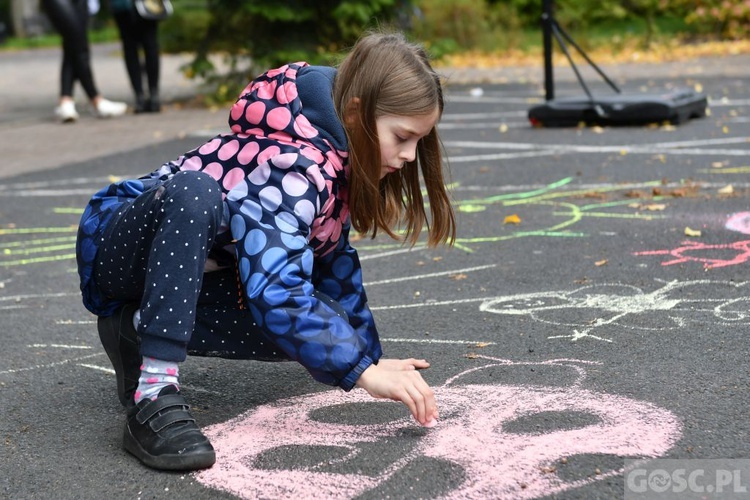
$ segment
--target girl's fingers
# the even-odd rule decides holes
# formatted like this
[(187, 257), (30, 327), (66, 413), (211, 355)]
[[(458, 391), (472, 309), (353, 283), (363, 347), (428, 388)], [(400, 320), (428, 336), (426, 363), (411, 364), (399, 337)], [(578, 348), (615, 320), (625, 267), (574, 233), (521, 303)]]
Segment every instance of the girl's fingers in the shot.
[(425, 399), (421, 392), (419, 391), (417, 387), (413, 386), (408, 389), (409, 396), (414, 404), (414, 409), (412, 413), (414, 417), (420, 424), (424, 425), (427, 421), (426, 414)]

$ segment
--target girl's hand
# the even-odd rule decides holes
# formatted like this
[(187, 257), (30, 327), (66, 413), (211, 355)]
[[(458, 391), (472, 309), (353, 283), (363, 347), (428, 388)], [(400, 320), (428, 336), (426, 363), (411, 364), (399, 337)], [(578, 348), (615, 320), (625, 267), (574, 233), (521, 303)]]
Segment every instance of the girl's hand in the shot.
[(407, 406), (414, 417), (421, 425), (431, 427), (436, 424), (436, 420), (439, 416), (433, 392), (416, 370), (417, 367), (425, 367), (430, 365), (426, 361), (411, 359), (407, 360), (380, 360), (378, 365), (373, 364), (362, 373), (355, 385), (364, 389), (372, 396), (376, 398), (386, 398), (401, 402)]
[(430, 363), (423, 359), (418, 360), (413, 358), (403, 360), (397, 359), (379, 359), (378, 366), (390, 371), (399, 371), (421, 369), (429, 368)]

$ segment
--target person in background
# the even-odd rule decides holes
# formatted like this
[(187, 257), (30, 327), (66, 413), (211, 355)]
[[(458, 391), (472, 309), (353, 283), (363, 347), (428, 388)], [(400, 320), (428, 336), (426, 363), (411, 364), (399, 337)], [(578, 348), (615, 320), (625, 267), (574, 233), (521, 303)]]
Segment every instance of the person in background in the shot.
[(91, 63), (88, 35), (89, 15), (98, 11), (99, 5), (98, 0), (42, 0), (42, 5), (50, 21), (62, 38), (63, 57), (60, 82), (61, 86), (59, 103), (55, 110), (55, 115), (64, 123), (75, 122), (79, 117), (73, 95), (75, 81), (80, 82), (93, 108), (94, 114), (102, 119), (123, 115), (127, 110), (127, 104), (104, 99), (95, 84)]
[(444, 107), (441, 83), (423, 48), (397, 33), (371, 33), (361, 38), (337, 68), (294, 63), (270, 70), (249, 83), (229, 112), (230, 130), (137, 179), (120, 180), (100, 190), (91, 199), (82, 216), (77, 239), (77, 260), (84, 306), (98, 317), (99, 337), (115, 371), (119, 401), (127, 408), (123, 447), (150, 468), (188, 471), (212, 466), (216, 450), (198, 427), (180, 390), (180, 365), (188, 354), (271, 361), (292, 360), (301, 364), (316, 381), (348, 391), (358, 386), (374, 397), (403, 402), (419, 425), (435, 426), (439, 415), (433, 392), (418, 371), (430, 367), (425, 359), (385, 359), (365, 291), (359, 258), (349, 239), (350, 228), (374, 238), (380, 232), (414, 245), (425, 227), (429, 247), (455, 241), (455, 217), (445, 185), (437, 125)]
[[(124, 59), (127, 71), (135, 97), (134, 111), (137, 113), (162, 111), (159, 93), (160, 61), (160, 50), (158, 34), (159, 21), (146, 19), (140, 16), (136, 10), (133, 0), (110, 0), (111, 9), (118, 28), (121, 39)], [(148, 94), (144, 93), (143, 80), (144, 72), (148, 87)], [(141, 48), (143, 53), (143, 58), (141, 58)]]

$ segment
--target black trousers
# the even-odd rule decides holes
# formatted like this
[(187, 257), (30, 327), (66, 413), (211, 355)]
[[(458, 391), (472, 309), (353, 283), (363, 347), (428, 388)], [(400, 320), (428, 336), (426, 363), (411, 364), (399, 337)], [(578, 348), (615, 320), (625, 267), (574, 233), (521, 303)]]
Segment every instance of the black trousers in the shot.
[(96, 97), (99, 93), (94, 81), (93, 74), (90, 63), (90, 52), (88, 38), (88, 27), (89, 17), (87, 0), (42, 0), (43, 7), (51, 23), (62, 37), (63, 57), (61, 72), (61, 96), (73, 96), (73, 87), (76, 80), (80, 82), (89, 99)]
[[(160, 69), (160, 49), (158, 35), (158, 21), (142, 19), (132, 7), (129, 11), (114, 11), (113, 16), (119, 29), (125, 63), (130, 82), (136, 97), (144, 96), (143, 77), (145, 71), (150, 96), (158, 96)], [(141, 48), (143, 53), (143, 58), (141, 58)]]

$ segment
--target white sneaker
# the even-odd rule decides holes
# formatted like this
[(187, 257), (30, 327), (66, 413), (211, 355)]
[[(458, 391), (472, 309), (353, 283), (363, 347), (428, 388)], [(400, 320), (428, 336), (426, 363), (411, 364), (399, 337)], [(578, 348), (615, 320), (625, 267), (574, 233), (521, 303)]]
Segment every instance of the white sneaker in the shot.
[(79, 115), (75, 108), (75, 103), (70, 100), (66, 100), (59, 105), (55, 109), (55, 116), (59, 119), (64, 123), (69, 123), (78, 120)]
[(115, 117), (123, 115), (127, 110), (127, 103), (110, 101), (101, 97), (95, 107), (95, 113), (97, 117), (104, 118)]

